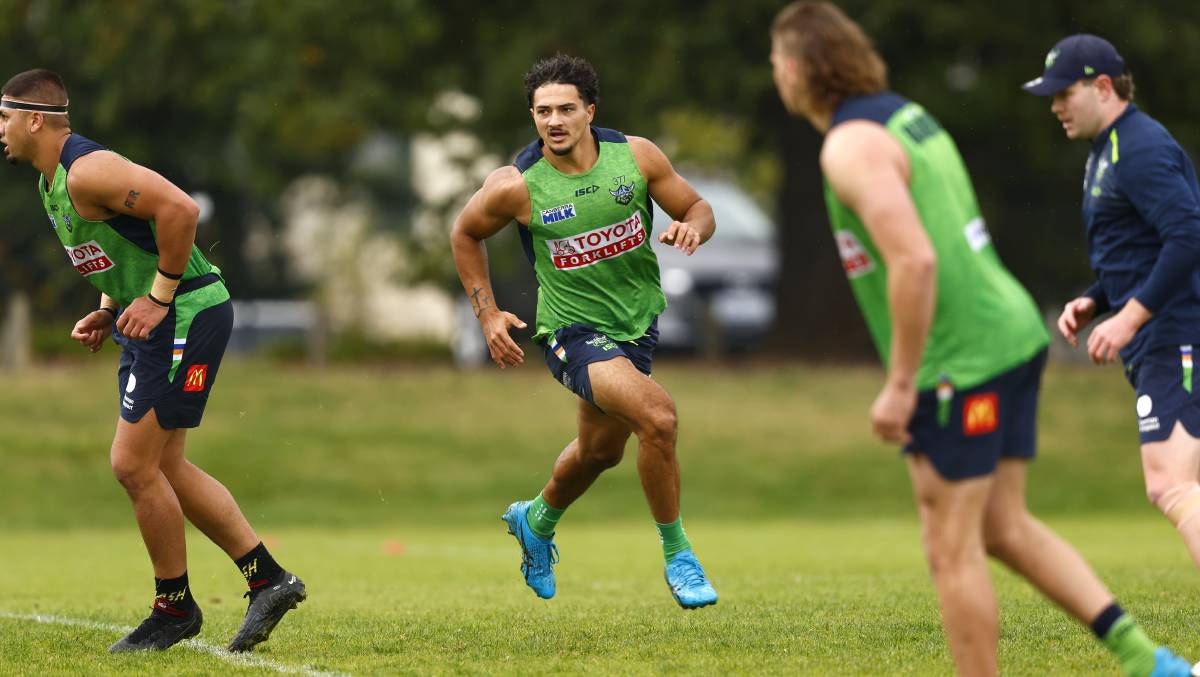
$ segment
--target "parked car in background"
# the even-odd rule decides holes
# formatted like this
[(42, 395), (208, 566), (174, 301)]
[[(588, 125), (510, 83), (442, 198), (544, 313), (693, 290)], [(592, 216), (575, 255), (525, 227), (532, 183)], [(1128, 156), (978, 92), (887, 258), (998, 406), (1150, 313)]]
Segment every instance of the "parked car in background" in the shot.
[(713, 208), (717, 226), (714, 236), (690, 257), (659, 241), (656, 236), (664, 231), (673, 220), (655, 204), (653, 245), (660, 263), (662, 286), (668, 300), (668, 308), (659, 318), (660, 346), (665, 349), (693, 351), (712, 356), (748, 352), (764, 339), (774, 320), (779, 263), (776, 225), (747, 193), (730, 180), (687, 176), (690, 183)]

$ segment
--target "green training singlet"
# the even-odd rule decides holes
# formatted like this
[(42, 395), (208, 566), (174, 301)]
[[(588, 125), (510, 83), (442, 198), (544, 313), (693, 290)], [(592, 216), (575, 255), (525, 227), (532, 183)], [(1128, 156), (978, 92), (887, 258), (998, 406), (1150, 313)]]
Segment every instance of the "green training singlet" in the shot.
[[(43, 175), (38, 178), (38, 190), (52, 226), (66, 250), (67, 257), (78, 272), (95, 287), (125, 307), (135, 299), (148, 293), (153, 283), (158, 266), (158, 253), (155, 222), (119, 214), (105, 221), (94, 221), (83, 218), (75, 209), (67, 190), (68, 171), (77, 158), (94, 151), (107, 149), (77, 134), (72, 134), (65, 144), (52, 182), (47, 190)], [(220, 271), (209, 263), (194, 244), (181, 282)]]
[[(1047, 331), (1031, 296), (1000, 262), (982, 218), (970, 179), (952, 138), (921, 106), (892, 93), (850, 98), (837, 108), (832, 125), (859, 118), (881, 123), (902, 145), (911, 163), (909, 192), (937, 256), (937, 296), (934, 314), (922, 361), (916, 377), (918, 390), (934, 388), (943, 375), (957, 388), (970, 388), (1028, 361), (1050, 341)], [(840, 202), (826, 180), (825, 193), (830, 219), (844, 268), (884, 364), (888, 365), (891, 335), (886, 266), (866, 228), (851, 210)]]
[(520, 228), (523, 243), (539, 284), (535, 339), (541, 339), (556, 330), (576, 323), (586, 325), (616, 340), (634, 340), (643, 336), (654, 318), (666, 308), (666, 300), (660, 286), (659, 265), (649, 240), (652, 228), (648, 188), (623, 133), (595, 127), (591, 130), (599, 147), (598, 161), (589, 171), (574, 176), (561, 173), (543, 158), (541, 139), (529, 145), (514, 162), (524, 178), (532, 202), (529, 226)]

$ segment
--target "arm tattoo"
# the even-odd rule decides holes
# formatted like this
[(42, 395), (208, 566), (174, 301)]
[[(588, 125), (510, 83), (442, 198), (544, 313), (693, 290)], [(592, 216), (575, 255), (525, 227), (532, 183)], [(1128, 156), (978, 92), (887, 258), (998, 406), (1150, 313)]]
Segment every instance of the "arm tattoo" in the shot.
[(478, 317), (482, 312), (484, 310), (491, 305), (491, 297), (486, 295), (481, 295), (483, 289), (476, 287), (470, 296), (475, 316)]
[(124, 202), (124, 207), (132, 209), (136, 201), (140, 195), (140, 193), (134, 190), (130, 190)]

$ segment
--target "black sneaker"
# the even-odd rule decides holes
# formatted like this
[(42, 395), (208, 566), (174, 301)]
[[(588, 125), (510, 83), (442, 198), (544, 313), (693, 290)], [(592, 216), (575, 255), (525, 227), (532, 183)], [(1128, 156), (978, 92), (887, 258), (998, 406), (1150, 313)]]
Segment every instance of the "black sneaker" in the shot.
[(196, 605), (190, 613), (178, 610), (162, 602), (156, 601), (151, 613), (139, 626), (123, 638), (108, 648), (111, 653), (138, 651), (159, 651), (164, 650), (179, 642), (196, 636), (200, 631), (203, 620), (200, 608)]
[(298, 577), (287, 571), (282, 572), (262, 586), (246, 593), (250, 600), (245, 618), (240, 628), (228, 647), (231, 652), (251, 651), (254, 646), (268, 639), (271, 632), (287, 611), (294, 609), (307, 598), (305, 585)]

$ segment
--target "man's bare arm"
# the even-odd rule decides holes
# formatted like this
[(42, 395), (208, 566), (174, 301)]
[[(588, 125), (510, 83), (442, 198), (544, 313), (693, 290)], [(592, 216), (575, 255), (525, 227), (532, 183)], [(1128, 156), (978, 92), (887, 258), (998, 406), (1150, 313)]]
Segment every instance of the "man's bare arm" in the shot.
[(194, 244), (199, 211), (194, 201), (180, 189), (152, 170), (128, 161), (109, 151), (98, 151), (79, 158), (73, 166), (67, 180), (68, 193), (80, 215), (90, 219), (103, 220), (120, 213), (155, 223), (159, 274), (146, 283), (151, 286), (151, 293), (131, 302), (117, 321), (116, 328), (133, 340), (143, 340), (163, 320), (174, 297), (178, 282), (185, 270)]
[(154, 171), (126, 160), (112, 152), (100, 151), (78, 158), (68, 176), (68, 191), (77, 208), (85, 218), (106, 219), (117, 213), (155, 222), (161, 269), (171, 274), (181, 274), (185, 270), (195, 239), (199, 210), (194, 200), (182, 190)]
[(827, 136), (821, 155), (822, 168), (838, 198), (859, 216), (886, 263), (888, 295), (892, 329), (889, 357), (888, 382), (872, 413), (877, 434), (891, 441), (903, 441), (907, 435), (905, 430), (912, 412), (910, 407), (900, 422), (902, 410), (900, 399), (915, 406), (915, 378), (921, 362), (936, 303), (936, 255), (908, 191), (909, 166), (907, 157), (897, 141), (880, 125), (865, 121), (851, 121), (835, 127)]
[(530, 208), (528, 191), (518, 171), (510, 166), (493, 171), (468, 202), (453, 224), (450, 240), (456, 266), (465, 291), (480, 322), (493, 360), (501, 367), (519, 365), (523, 360), (523, 352), (508, 333), (510, 327), (522, 328), (526, 326), (519, 318), (498, 308), (493, 295), (484, 240), (497, 233), (514, 220), (527, 221)]

